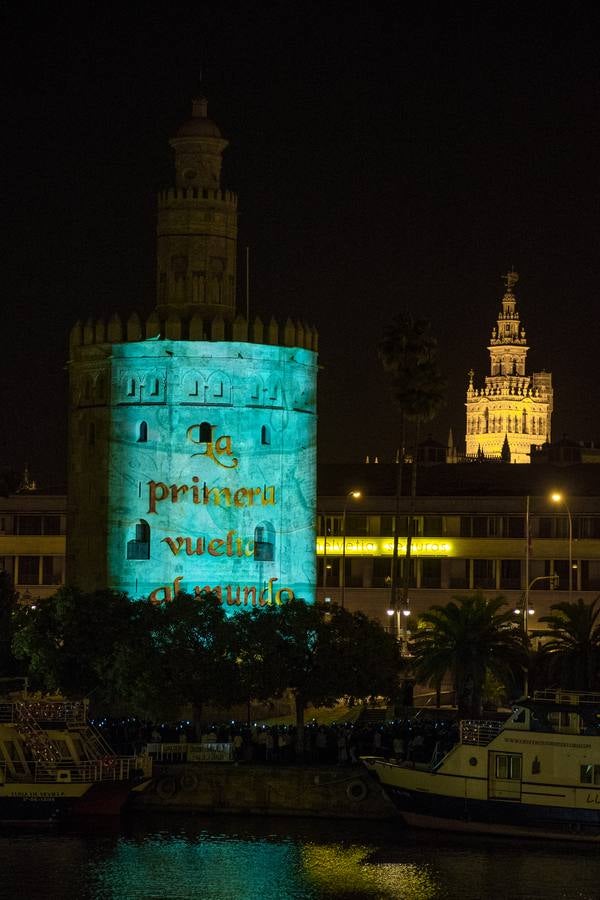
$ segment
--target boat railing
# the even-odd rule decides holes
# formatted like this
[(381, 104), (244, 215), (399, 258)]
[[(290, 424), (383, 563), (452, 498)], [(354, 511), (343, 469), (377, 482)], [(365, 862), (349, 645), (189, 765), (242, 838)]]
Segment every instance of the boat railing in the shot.
[(144, 764), (137, 757), (108, 757), (98, 760), (77, 762), (73, 761), (45, 762), (29, 762), (29, 774), (22, 773), (12, 776), (5, 762), (3, 768), (4, 779), (8, 782), (17, 783), (22, 782), (55, 784), (115, 782), (127, 781), (145, 769)]
[(87, 705), (85, 701), (74, 701), (24, 698), (20, 699), (0, 702), (0, 723), (17, 724), (25, 719), (30, 720), (34, 719), (39, 723), (63, 723), (67, 725), (82, 725), (86, 723), (87, 713)]
[(467, 745), (484, 746), (488, 744), (500, 733), (503, 728), (503, 723), (491, 720), (462, 720), (460, 723), (460, 742)]
[(534, 700), (538, 701), (564, 704), (568, 704), (576, 706), (583, 705), (600, 705), (600, 693), (571, 691), (567, 690), (546, 689), (534, 691)]

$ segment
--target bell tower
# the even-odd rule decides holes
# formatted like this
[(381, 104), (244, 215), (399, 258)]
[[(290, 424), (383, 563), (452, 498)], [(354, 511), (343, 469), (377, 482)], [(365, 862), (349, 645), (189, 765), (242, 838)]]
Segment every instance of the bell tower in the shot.
[(501, 307), (488, 347), (490, 358), (490, 374), (486, 376), (484, 386), (478, 389), (474, 382), (474, 372), (470, 371), (466, 402), (466, 452), (468, 457), (483, 457), (521, 463), (530, 462), (530, 444), (544, 443), (551, 440), (551, 416), (553, 409), (553, 395), (551, 374), (545, 372), (526, 375), (527, 345), (525, 331), (521, 324), (513, 289), (518, 281), (518, 273), (511, 271), (504, 277), (506, 289), (501, 301)]
[(157, 313), (161, 319), (175, 313), (184, 321), (196, 315), (208, 321), (220, 315), (226, 322), (235, 319), (236, 294), (237, 195), (221, 188), (222, 155), (228, 144), (217, 125), (207, 116), (207, 100), (200, 96), (192, 102), (192, 115), (178, 130), (170, 141), (175, 157), (175, 186), (161, 192), (158, 198), (157, 239)]

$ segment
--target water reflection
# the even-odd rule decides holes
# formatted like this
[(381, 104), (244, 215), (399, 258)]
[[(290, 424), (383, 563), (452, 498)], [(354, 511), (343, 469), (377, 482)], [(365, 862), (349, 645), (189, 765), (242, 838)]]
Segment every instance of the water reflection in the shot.
[(157, 815), (131, 818), (115, 833), (92, 830), (66, 834), (0, 834), (1, 898), (25, 900), (44, 898), (78, 900), (189, 900), (339, 900), (378, 898), (382, 900), (483, 900), (487, 898), (574, 898), (594, 900), (600, 896), (600, 855), (595, 847), (557, 844), (517, 843), (409, 832), (392, 823), (345, 822), (286, 819), (244, 819)]

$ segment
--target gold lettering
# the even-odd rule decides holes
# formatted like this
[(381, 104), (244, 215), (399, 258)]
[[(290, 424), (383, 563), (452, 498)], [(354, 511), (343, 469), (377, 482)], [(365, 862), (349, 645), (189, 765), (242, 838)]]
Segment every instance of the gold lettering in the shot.
[(246, 505), (245, 501), (247, 500), (248, 494), (248, 490), (245, 488), (239, 488), (234, 495), (234, 505), (237, 507), (243, 507)]
[(166, 499), (169, 494), (169, 489), (167, 485), (162, 482), (149, 481), (148, 483), (149, 489), (149, 504), (148, 513), (156, 513), (156, 504)]
[(262, 506), (271, 505), (275, 505), (276, 502), (275, 497), (275, 486), (265, 486), (262, 499)]
[(224, 546), (225, 542), (221, 539), (217, 538), (214, 538), (209, 541), (207, 549), (208, 553), (213, 556), (221, 556), (224, 554), (218, 551)]

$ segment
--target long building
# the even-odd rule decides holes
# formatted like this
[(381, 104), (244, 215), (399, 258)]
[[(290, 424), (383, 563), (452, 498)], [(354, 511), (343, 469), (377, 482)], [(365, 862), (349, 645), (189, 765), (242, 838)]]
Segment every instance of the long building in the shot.
[[(522, 466), (487, 463), (464, 464), (424, 466), (419, 470), (415, 537), (411, 549), (408, 611), (416, 615), (434, 604), (445, 603), (455, 595), (480, 589), (490, 597), (502, 593), (513, 608), (522, 611), (526, 590), (530, 586), (529, 628), (543, 631), (537, 621), (557, 601), (582, 597), (588, 601), (600, 594), (600, 464), (555, 465), (544, 463)], [(394, 524), (396, 466), (383, 464), (321, 465), (319, 472), (317, 559), (318, 563), (317, 598), (345, 604), (351, 610), (359, 609), (388, 626), (405, 612), (400, 608), (388, 617)], [(34, 599), (50, 595), (64, 579), (66, 497), (26, 493), (0, 498), (0, 565), (10, 573), (22, 597)], [(406, 535), (405, 522), (409, 498), (401, 497), (400, 534)], [(401, 538), (399, 548), (401, 570), (405, 564), (406, 541)], [(550, 498), (554, 492), (562, 494), (559, 503)]]

